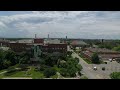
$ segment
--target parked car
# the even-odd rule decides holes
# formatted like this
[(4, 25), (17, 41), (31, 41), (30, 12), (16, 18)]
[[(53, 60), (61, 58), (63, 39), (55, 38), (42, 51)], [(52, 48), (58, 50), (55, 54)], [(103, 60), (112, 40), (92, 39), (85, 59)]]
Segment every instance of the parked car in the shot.
[(112, 62), (112, 59), (109, 59), (110, 62)]
[(106, 64), (107, 64), (107, 62), (103, 62)]
[(92, 68), (95, 70), (97, 70), (97, 67)]
[(116, 59), (113, 59), (114, 62)]
[(105, 67), (102, 67), (103, 72), (105, 69)]

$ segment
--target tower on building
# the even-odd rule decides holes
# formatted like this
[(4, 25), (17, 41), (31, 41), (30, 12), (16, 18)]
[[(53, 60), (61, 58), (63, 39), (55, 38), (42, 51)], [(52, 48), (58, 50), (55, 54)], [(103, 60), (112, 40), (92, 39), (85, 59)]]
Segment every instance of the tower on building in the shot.
[(67, 37), (66, 35), (66, 39), (67, 41)]
[(49, 38), (49, 33), (48, 35), (48, 40)]
[(35, 38), (37, 38), (37, 34), (35, 34)]

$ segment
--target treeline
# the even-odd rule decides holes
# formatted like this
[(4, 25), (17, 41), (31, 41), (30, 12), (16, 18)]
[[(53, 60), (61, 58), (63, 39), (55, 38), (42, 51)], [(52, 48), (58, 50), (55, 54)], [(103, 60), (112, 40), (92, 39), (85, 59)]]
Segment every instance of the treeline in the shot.
[(10, 50), (6, 51), (0, 50), (0, 70), (5, 69), (11, 66), (18, 64), (23, 64), (30, 63), (30, 57), (31, 55), (29, 53), (23, 52), (19, 54), (15, 53), (15, 52)]
[(100, 48), (105, 48), (114, 50), (119, 51), (120, 51), (120, 40), (85, 40), (85, 42), (89, 44), (91, 46), (96, 45)]

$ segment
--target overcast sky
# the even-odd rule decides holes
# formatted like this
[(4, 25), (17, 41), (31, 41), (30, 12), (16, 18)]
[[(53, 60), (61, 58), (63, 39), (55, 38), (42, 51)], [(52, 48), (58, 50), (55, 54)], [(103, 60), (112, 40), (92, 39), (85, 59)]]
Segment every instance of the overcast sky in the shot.
[(34, 34), (37, 34), (37, 37), (47, 37), (48, 33), (52, 38), (61, 38), (66, 36), (69, 38), (84, 38), (89, 39), (87, 38), (94, 39), (120, 39), (120, 11), (0, 11), (0, 37), (34, 37)]

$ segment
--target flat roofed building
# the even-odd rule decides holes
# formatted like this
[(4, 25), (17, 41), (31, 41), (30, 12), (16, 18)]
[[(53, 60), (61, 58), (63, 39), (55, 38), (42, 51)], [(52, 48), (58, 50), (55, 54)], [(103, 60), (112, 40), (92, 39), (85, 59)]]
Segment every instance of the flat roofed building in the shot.
[(44, 39), (40, 38), (35, 38), (34, 41), (34, 43), (44, 43)]
[(26, 39), (24, 40), (18, 40), (18, 43), (33, 43), (33, 40), (31, 38), (30, 40)]
[(24, 43), (10, 43), (9, 42), (8, 47), (11, 47), (9, 48), (16, 52), (29, 51), (31, 49), (32, 45), (28, 45)]
[(75, 40), (71, 42), (71, 45), (74, 47), (79, 47), (88, 46), (88, 44), (83, 41), (77, 40)]
[(113, 59), (111, 60), (120, 58), (120, 52), (115, 51), (107, 49), (97, 48), (86, 48), (82, 53), (85, 57), (91, 60), (91, 58), (94, 52), (95, 54), (95, 52), (98, 53), (99, 58), (102, 60), (106, 60)]

